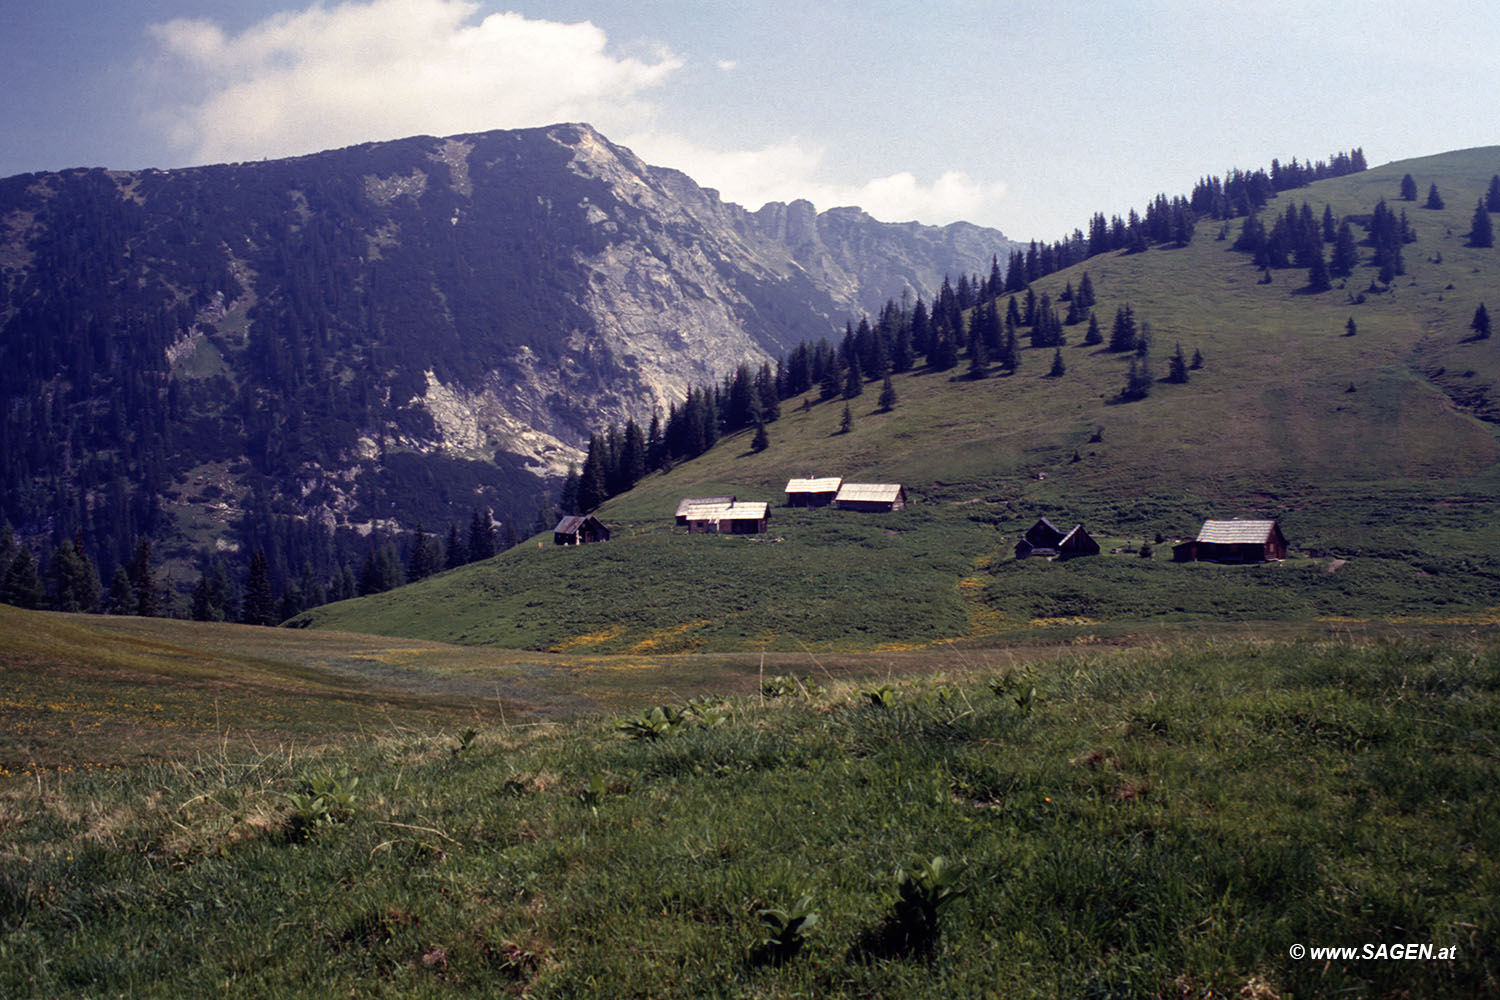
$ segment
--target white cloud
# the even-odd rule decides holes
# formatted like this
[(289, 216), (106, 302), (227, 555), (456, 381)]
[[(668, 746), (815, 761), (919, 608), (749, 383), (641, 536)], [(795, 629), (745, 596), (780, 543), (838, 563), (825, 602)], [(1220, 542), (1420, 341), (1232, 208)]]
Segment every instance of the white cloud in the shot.
[[(472, 0), (348, 0), (275, 14), (234, 35), (206, 19), (177, 19), (150, 27), (158, 48), (156, 93), (175, 95), (161, 101), (152, 117), (180, 152), (198, 163), (280, 157), (418, 134), (442, 135), (585, 120), (651, 162), (684, 170), (697, 181), (754, 210), (767, 201), (811, 200), (820, 209), (856, 204), (881, 220), (937, 223), (994, 216), (1005, 185), (978, 183), (962, 172), (948, 172), (927, 183), (904, 171), (864, 181), (813, 144), (794, 137), (752, 149), (712, 149), (659, 127), (672, 76), (685, 63), (662, 47), (637, 57), (612, 53), (605, 32), (589, 22), (570, 24), (530, 19), (512, 12), (479, 17), (480, 5)], [(733, 60), (717, 60), (716, 69), (727, 74), (738, 68)]]
[(754, 210), (769, 201), (811, 200), (820, 211), (837, 206), (857, 205), (877, 219), (890, 222), (918, 220), (932, 225), (993, 216), (1007, 189), (1002, 182), (980, 183), (962, 171), (948, 171), (926, 185), (907, 170), (863, 181), (827, 180), (830, 171), (825, 150), (795, 138), (750, 150), (712, 150), (672, 134), (645, 132), (625, 137), (624, 142), (647, 161), (683, 170), (704, 186), (717, 189), (723, 198)]
[(371, 0), (276, 14), (232, 37), (209, 20), (181, 19), (152, 26), (151, 33), (163, 49), (162, 72), (186, 72), (195, 97), (160, 114), (170, 138), (200, 162), (281, 156), (416, 134), (446, 134), (583, 120), (607, 130), (650, 120), (655, 110), (641, 95), (659, 85), (683, 64), (665, 51), (645, 60), (608, 53), (605, 33), (590, 23), (567, 24), (529, 19), (511, 12), (473, 19), (480, 6), (467, 0)]

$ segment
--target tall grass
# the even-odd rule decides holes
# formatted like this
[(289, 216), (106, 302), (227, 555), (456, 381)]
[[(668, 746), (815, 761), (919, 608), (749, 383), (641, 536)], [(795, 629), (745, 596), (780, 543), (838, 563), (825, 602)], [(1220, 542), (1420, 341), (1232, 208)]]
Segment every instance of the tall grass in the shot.
[[(178, 764), (10, 784), (0, 802), (0, 992), (7, 996), (586, 996), (1143, 996), (1480, 995), (1496, 991), (1500, 842), (1496, 833), (1500, 652), (1492, 636), (1436, 642), (1195, 642), (1118, 653), (1096, 650), (993, 672), (916, 681), (828, 682), (826, 691), (695, 704), (665, 736), (635, 739), (607, 718), (544, 731), (491, 727), (467, 738), (388, 736), (321, 752), (208, 755)], [(1450, 961), (1296, 962), (1288, 947), (1415, 941), (1458, 949)], [(293, 836), (296, 795), (321, 774), (349, 790), (346, 814)], [(800, 946), (776, 962), (765, 959), (765, 912), (817, 913)]]

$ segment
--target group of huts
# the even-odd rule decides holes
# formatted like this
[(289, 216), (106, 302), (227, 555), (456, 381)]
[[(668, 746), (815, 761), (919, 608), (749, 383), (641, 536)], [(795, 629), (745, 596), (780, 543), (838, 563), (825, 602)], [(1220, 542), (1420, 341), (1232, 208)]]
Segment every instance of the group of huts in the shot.
[[(1222, 520), (1207, 519), (1195, 538), (1173, 545), (1173, 560), (1177, 562), (1208, 561), (1224, 563), (1243, 563), (1283, 560), (1287, 554), (1287, 542), (1277, 521), (1240, 519)], [(1062, 560), (1100, 554), (1101, 548), (1080, 523), (1065, 532), (1045, 517), (1040, 517), (1023, 535), (1014, 548), (1016, 558), (1044, 557)]]
[[(1230, 563), (1276, 561), (1287, 557), (1287, 542), (1276, 520), (1206, 520), (1196, 537), (1173, 545), (1174, 562), (1207, 561)], [(832, 507), (850, 511), (889, 512), (903, 509), (908, 501), (901, 483), (848, 483), (837, 477), (810, 477), (789, 479), (785, 489), (785, 506), (796, 508)], [(740, 501), (736, 495), (683, 497), (675, 512), (675, 524), (693, 533), (752, 535), (768, 532), (771, 505), (765, 501)], [(1042, 516), (1019, 539), (1014, 550), (1016, 559), (1039, 557), (1063, 560), (1100, 554), (1101, 548), (1080, 522), (1066, 532)], [(579, 545), (609, 540), (610, 530), (593, 515), (568, 515), (554, 529), (554, 542), (559, 545)]]
[[(789, 479), (785, 491), (785, 506), (797, 508), (818, 508), (832, 506), (841, 510), (876, 512), (903, 510), (908, 502), (904, 488), (900, 483), (851, 483), (836, 477), (810, 477)], [(689, 533), (762, 534), (768, 531), (770, 519), (770, 503), (765, 501), (742, 501), (733, 495), (682, 498), (675, 511), (675, 525), (689, 529)], [(569, 515), (562, 518), (554, 529), (554, 543), (560, 545), (578, 545), (609, 540), (609, 529), (592, 515)]]
[[(903, 509), (908, 501), (902, 484), (850, 483), (837, 477), (789, 479), (785, 491), (785, 506), (797, 508), (818, 508), (832, 506), (840, 510), (887, 512)], [(771, 505), (765, 501), (739, 501), (736, 496), (684, 497), (675, 510), (676, 526), (687, 528), (690, 533), (758, 534), (768, 531)]]

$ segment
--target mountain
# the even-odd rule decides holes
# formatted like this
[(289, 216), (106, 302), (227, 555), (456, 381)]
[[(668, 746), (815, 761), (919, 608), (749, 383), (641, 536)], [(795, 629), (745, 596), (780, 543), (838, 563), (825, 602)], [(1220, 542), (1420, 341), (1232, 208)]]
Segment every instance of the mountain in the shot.
[[(784, 403), (761, 451), (746, 430), (727, 436), (703, 456), (648, 477), (595, 512), (614, 532), (608, 544), (557, 549), (545, 535), (502, 556), (378, 596), (330, 605), (297, 618), (298, 625), (572, 653), (864, 649), (877, 656), (918, 645), (998, 636), (1100, 637), (1144, 621), (1321, 620), (1340, 630), (1379, 618), (1476, 626), (1500, 623), (1500, 338), (1479, 339), (1471, 326), (1479, 305), (1500, 302), (1500, 251), (1468, 239), (1475, 209), (1500, 169), (1500, 147), (1408, 160), (1279, 192), (1253, 218), (1199, 218), (1188, 242), (1106, 252), (1032, 282), (1030, 293), (1056, 307), (1088, 277), (1105, 343), (1085, 344), (1086, 321), (1067, 327), (1062, 346), (1028, 347), (1031, 330), (1022, 326), (1018, 368), (921, 365), (891, 376), (897, 402), (885, 413), (876, 380), (855, 397), (821, 399), (817, 388)], [(1351, 274), (1316, 292), (1308, 266), (1262, 266), (1238, 238), (1256, 223), (1277, 240), (1327, 209), (1336, 229), (1349, 221), (1359, 258)], [(1288, 561), (1246, 568), (1171, 563), (1170, 542), (1195, 535), (1206, 518), (1277, 518), (1293, 552)], [(896, 514), (792, 510), (781, 505), (786, 480), (811, 474), (904, 485), (911, 505)], [(681, 497), (726, 495), (773, 503), (769, 534), (747, 538), (685, 534), (671, 519)], [(1063, 563), (1013, 558), (1019, 534), (1044, 515), (1066, 530), (1081, 521), (1105, 554)], [(1381, 205), (1403, 235), (1400, 272), (1382, 277), (1376, 234)], [(1108, 350), (1113, 318), (1128, 307), (1150, 342), (1144, 352)], [(1424, 191), (1436, 184), (1447, 206), (1439, 210), (1399, 201), (1402, 177), (1410, 172)], [(1169, 381), (1177, 348), (1203, 360), (1181, 383)], [(1127, 401), (1130, 370), (1145, 371), (1145, 398)]]
[(57, 546), (80, 534), (105, 573), (127, 561), (136, 538), (152, 538), (179, 562), (205, 550), (267, 549), (278, 586), (307, 562), (325, 580), (360, 553), (366, 533), (464, 523), (475, 509), (493, 508), (511, 533), (527, 530), (539, 506), (603, 421), (641, 421), (744, 362), (764, 364), (798, 343), (841, 334), (847, 320), (906, 293), (930, 297), (946, 274), (985, 273), (1014, 246), (994, 229), (881, 224), (855, 208), (818, 213), (806, 201), (746, 211), (675, 171), (651, 167), (584, 124), (377, 143), (297, 158), (166, 171), (78, 170), (0, 180), (0, 397), (6, 417), (0, 441), (0, 511), (24, 539)]

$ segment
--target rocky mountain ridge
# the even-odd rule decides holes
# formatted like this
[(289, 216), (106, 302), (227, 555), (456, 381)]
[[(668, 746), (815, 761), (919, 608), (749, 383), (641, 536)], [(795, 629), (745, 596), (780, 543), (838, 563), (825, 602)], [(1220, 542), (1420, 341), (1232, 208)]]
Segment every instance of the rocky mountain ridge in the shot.
[(84, 535), (118, 557), (128, 537), (174, 539), (178, 548), (254, 542), (248, 523), (286, 516), (337, 530), (453, 522), (474, 506), (489, 506), (511, 521), (529, 516), (593, 431), (610, 421), (640, 420), (744, 362), (765, 362), (804, 340), (839, 335), (846, 320), (907, 294), (930, 297), (945, 275), (985, 272), (1014, 246), (1000, 232), (969, 226), (887, 225), (849, 207), (818, 213), (805, 201), (747, 211), (676, 171), (650, 166), (584, 124), (374, 143), (292, 159), (164, 171), (77, 170), (0, 179), (0, 401), (5, 405), (3, 514), (24, 537)]

